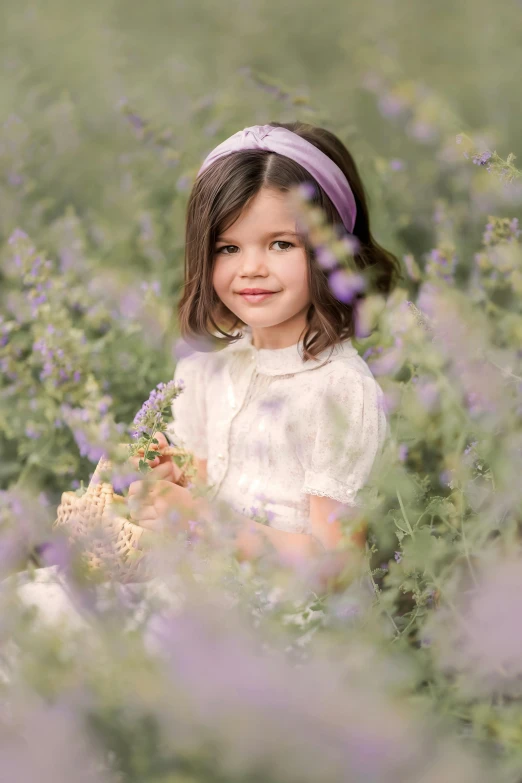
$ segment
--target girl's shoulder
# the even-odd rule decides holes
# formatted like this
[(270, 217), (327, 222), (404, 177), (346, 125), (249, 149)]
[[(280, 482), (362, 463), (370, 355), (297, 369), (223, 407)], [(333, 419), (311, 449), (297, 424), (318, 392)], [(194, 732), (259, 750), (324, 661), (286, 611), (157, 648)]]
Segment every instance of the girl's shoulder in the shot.
[(319, 368), (322, 380), (330, 383), (337, 379), (342, 382), (358, 376), (375, 380), (370, 368), (367, 363), (358, 352), (351, 339), (348, 338), (342, 342), (335, 345), (333, 349), (326, 350), (321, 356), (327, 356), (327, 360), (323, 366)]
[(212, 350), (210, 351), (193, 351), (182, 356), (177, 360), (176, 367), (176, 372), (184, 372), (192, 377), (193, 376), (199, 376), (206, 371), (209, 366), (215, 364), (217, 352)]
[(365, 360), (356, 352), (349, 355), (339, 356), (328, 363), (317, 374), (317, 386), (316, 391), (327, 397), (332, 397), (346, 400), (355, 397), (380, 397), (383, 393), (382, 389)]

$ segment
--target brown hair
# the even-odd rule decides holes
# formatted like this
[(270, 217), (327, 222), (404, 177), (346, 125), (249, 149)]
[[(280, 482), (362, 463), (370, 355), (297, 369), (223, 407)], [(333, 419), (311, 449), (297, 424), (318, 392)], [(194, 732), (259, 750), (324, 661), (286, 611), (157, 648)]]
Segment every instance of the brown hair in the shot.
[[(214, 289), (212, 281), (216, 238), (234, 222), (248, 203), (264, 186), (286, 191), (302, 183), (313, 181), (316, 186), (311, 204), (322, 208), (328, 223), (334, 225), (342, 222), (330, 199), (305, 169), (293, 160), (268, 151), (258, 150), (243, 150), (218, 159), (196, 180), (189, 198), (186, 217), (185, 284), (178, 310), (181, 335), (186, 339), (205, 337), (218, 344), (236, 342), (243, 334), (230, 334), (221, 327), (233, 330), (246, 325), (221, 302)], [(370, 273), (373, 289), (387, 296), (401, 276), (399, 262), (395, 256), (377, 244), (371, 235), (367, 202), (363, 185), (353, 158), (341, 141), (328, 130), (301, 122), (285, 123), (268, 123), (289, 129), (316, 146), (333, 160), (345, 174), (355, 198), (357, 214), (353, 233), (361, 246), (354, 258), (357, 268)], [(354, 305), (339, 301), (330, 290), (328, 283), (329, 270), (325, 270), (317, 263), (313, 246), (304, 240), (309, 263), (309, 283), (311, 302), (307, 315), (307, 325), (302, 336), (304, 361), (316, 357), (319, 353), (354, 334)], [(224, 336), (214, 336), (215, 331)]]

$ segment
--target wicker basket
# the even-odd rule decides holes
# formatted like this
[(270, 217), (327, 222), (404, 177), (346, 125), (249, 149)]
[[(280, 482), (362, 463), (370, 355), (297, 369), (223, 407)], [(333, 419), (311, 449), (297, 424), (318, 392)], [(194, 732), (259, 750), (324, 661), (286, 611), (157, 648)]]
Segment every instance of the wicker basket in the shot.
[[(124, 515), (127, 509), (126, 500), (123, 496), (116, 494), (111, 484), (101, 480), (102, 474), (109, 472), (113, 466), (110, 461), (102, 457), (97, 466), (86, 491), (81, 497), (70, 491), (62, 493), (61, 502), (57, 510), (57, 518), (54, 524), (54, 528), (64, 528), (68, 538), (73, 542), (81, 544), (82, 554), (89, 569), (100, 575), (122, 582), (141, 581), (149, 578), (140, 547), (140, 539), (145, 531), (142, 527), (129, 521)], [(187, 455), (185, 451), (172, 447), (167, 447), (158, 452), (163, 456)], [(185, 474), (189, 461), (177, 483), (185, 487), (189, 483)]]

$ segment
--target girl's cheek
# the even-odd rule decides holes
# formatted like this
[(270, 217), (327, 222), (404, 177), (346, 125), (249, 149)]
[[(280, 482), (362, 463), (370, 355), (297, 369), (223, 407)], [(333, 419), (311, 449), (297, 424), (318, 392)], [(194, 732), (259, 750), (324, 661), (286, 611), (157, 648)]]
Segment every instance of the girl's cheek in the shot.
[(221, 269), (215, 269), (213, 277), (213, 285), (214, 289), (218, 295), (222, 294), (226, 294), (230, 290), (234, 278), (234, 274), (231, 270), (227, 270), (226, 275)]

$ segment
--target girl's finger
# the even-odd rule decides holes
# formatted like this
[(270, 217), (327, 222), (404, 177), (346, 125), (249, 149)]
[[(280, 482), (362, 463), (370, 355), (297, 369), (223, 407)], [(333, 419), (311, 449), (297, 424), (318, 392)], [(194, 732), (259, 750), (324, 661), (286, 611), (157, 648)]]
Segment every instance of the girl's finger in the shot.
[(131, 519), (141, 524), (143, 520), (153, 519), (157, 514), (157, 513), (153, 505), (142, 503), (135, 498), (131, 498), (127, 501)]
[(158, 441), (158, 443), (157, 448), (161, 449), (170, 446), (169, 442), (166, 438), (163, 433), (156, 432), (155, 437)]
[[(139, 470), (139, 465), (140, 461), (144, 458), (140, 456), (130, 457), (130, 462), (135, 470)], [(148, 460), (147, 463), (152, 467), (156, 466), (160, 463), (160, 459), (161, 458), (157, 457), (153, 460)]]
[[(154, 460), (149, 459), (145, 460), (148, 465), (152, 467), (153, 466), (159, 464), (161, 458), (159, 456), (152, 459)], [(138, 459), (138, 464), (140, 460), (143, 460), (143, 456), (139, 456)]]
[(138, 525), (146, 530), (151, 532), (158, 533), (162, 532), (164, 527), (163, 523), (157, 518), (149, 516), (148, 517), (142, 518), (137, 519), (136, 522)]
[(129, 497), (133, 496), (137, 496), (141, 493), (143, 493), (143, 486), (144, 482), (141, 480), (137, 480), (130, 483), (128, 490), (128, 495)]
[(170, 462), (161, 463), (152, 469), (153, 476), (157, 479), (162, 479), (166, 480), (173, 481), (175, 477), (175, 472), (173, 464), (171, 460)]

